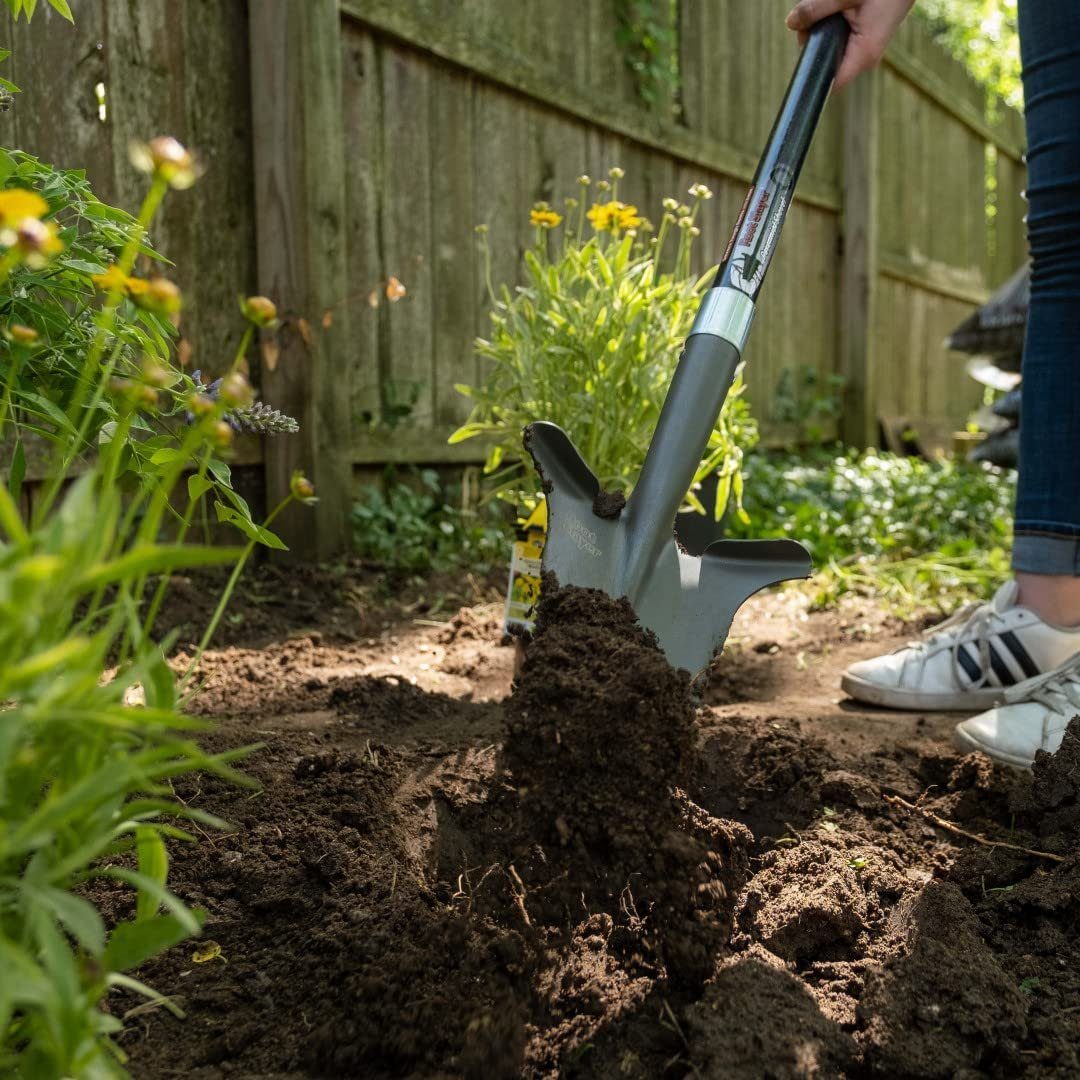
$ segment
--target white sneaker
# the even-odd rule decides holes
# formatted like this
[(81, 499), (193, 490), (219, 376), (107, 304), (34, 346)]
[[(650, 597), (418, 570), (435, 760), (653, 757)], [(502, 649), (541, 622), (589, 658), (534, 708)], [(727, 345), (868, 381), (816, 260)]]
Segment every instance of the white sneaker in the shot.
[(957, 724), (954, 737), (955, 744), (965, 752), (980, 751), (999, 762), (1022, 768), (1030, 768), (1039, 749), (1052, 753), (1060, 747), (1066, 727), (1073, 717), (1080, 714), (1080, 654), (1046, 675), (1022, 683), (1005, 691), (1004, 704)]
[(1044, 623), (1034, 612), (1015, 603), (1017, 587), (1014, 581), (1000, 587), (991, 602), (967, 606), (933, 629), (924, 640), (911, 643), (891, 653), (853, 664), (842, 676), (842, 688), (850, 697), (872, 704), (911, 710), (979, 712), (1001, 702), (1006, 688), (1050, 672), (1080, 652), (1080, 629), (1062, 629)]

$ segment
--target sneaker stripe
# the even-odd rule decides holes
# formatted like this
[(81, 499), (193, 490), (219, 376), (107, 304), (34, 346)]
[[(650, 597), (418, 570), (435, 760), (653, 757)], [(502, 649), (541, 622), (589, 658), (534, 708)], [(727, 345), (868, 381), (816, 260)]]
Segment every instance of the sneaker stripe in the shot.
[(1013, 631), (1007, 631), (998, 635), (1001, 641), (1008, 649), (1022, 669), (1026, 678), (1032, 678), (1037, 676), (1041, 673), (1038, 667)]
[(955, 651), (957, 659), (972, 683), (980, 681), (982, 677), (982, 673), (979, 664), (970, 655), (966, 646), (962, 644), (958, 644)]
[(1016, 677), (1009, 668), (995, 648), (992, 642), (987, 642), (991, 667), (1001, 686), (1012, 686), (1018, 681)]

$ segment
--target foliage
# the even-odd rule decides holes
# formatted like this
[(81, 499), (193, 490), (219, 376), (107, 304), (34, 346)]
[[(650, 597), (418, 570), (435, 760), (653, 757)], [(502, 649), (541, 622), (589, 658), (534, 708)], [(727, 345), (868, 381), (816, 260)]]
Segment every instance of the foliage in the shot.
[(830, 425), (838, 419), (842, 410), (842, 392), (846, 381), (843, 376), (834, 373), (824, 377), (811, 365), (803, 365), (796, 369), (784, 368), (770, 399), (773, 420), (794, 430), (796, 443), (800, 445), (820, 445), (825, 439)]
[(628, 67), (633, 75), (637, 92), (642, 101), (651, 108), (674, 112), (680, 88), (678, 10), (676, 0), (616, 0), (616, 41), (622, 50)]
[[(197, 725), (180, 711), (180, 698), (218, 622), (244, 562), (256, 545), (284, 546), (266, 526), (292, 501), (312, 502), (312, 485), (297, 476), (289, 495), (261, 525), (233, 489), (223, 454), (253, 394), (241, 371), (256, 326), (267, 326), (274, 306), (263, 297), (244, 302), (248, 325), (232, 364), (210, 388), (182, 372), (171, 355), (172, 320), (183, 298), (167, 279), (134, 275), (136, 258), (159, 261), (145, 237), (169, 186), (185, 186), (195, 174), (189, 153), (174, 140), (159, 137), (137, 155), (150, 175), (148, 194), (136, 219), (96, 200), (81, 173), (58, 171), (22, 153), (0, 153), (0, 442), (10, 463), (0, 494), (0, 961), (0, 1073), (20, 1078), (123, 1076), (122, 1054), (108, 1037), (123, 1025), (100, 1006), (115, 987), (162, 1000), (127, 974), (150, 956), (199, 930), (200, 918), (167, 889), (167, 840), (191, 838), (173, 822), (185, 818), (220, 826), (173, 799), (169, 780), (201, 768), (238, 780), (228, 763), (240, 753), (207, 756), (187, 736)], [(178, 569), (227, 562), (235, 568), (191, 665), (179, 684), (165, 658), (170, 642), (155, 642), (153, 630), (170, 575)], [(248, 541), (243, 550), (183, 544), (196, 511), (211, 496), (219, 519), (234, 525)], [(35, 491), (32, 520), (20, 516), (28, 454), (39, 445), (50, 458), (50, 479)], [(131, 914), (109, 928), (92, 901), (106, 887), (131, 892)], [(172, 504), (186, 472), (186, 504), (181, 511)], [(161, 540), (172, 521), (173, 542)]]
[(505, 560), (512, 531), (497, 504), (486, 504), (475, 510), (464, 509), (450, 501), (453, 493), (445, 491), (435, 470), (411, 470), (403, 480), (392, 466), (384, 474), (381, 485), (369, 487), (352, 511), (355, 546), (360, 556), (380, 563), (393, 576), (466, 568), (482, 573)]
[(936, 602), (945, 608), (973, 595), (984, 595), (1007, 575), (1014, 483), (1011, 475), (988, 466), (948, 460), (930, 461), (876, 451), (842, 452), (819, 450), (800, 454), (756, 454), (747, 459), (745, 501), (749, 522), (732, 521), (730, 535), (737, 537), (794, 537), (808, 546), (818, 572), (812, 582), (819, 603), (827, 603), (850, 591), (871, 593), (904, 607)]
[(1023, 97), (1017, 16), (1017, 0), (920, 0), (914, 11), (924, 19), (935, 36), (993, 94), (1014, 107), (1022, 107)]
[[(0, 525), (6, 541), (0, 546), (0, 701), (4, 701), (0, 745), (0, 1074), (19, 1077), (107, 1077), (119, 1071), (104, 1037), (123, 1026), (98, 1006), (113, 987), (155, 997), (127, 974), (151, 955), (198, 930), (201, 918), (168, 890), (166, 840), (188, 836), (167, 819), (188, 817), (211, 829), (222, 823), (170, 799), (169, 779), (200, 768), (237, 779), (227, 763), (238, 754), (207, 755), (184, 735), (200, 724), (179, 714), (174, 679), (159, 647), (145, 637), (133, 600), (134, 584), (147, 573), (233, 560), (235, 549), (167, 546), (125, 536), (121, 497), (110, 476), (117, 451), (76, 482), (55, 513), (39, 530), (25, 529), (9, 492), (0, 486)], [(93, 879), (135, 891), (132, 915), (109, 930), (84, 888)], [(111, 681), (101, 677), (118, 651), (127, 655)], [(137, 708), (127, 704), (138, 694), (145, 704)]]
[[(629, 491), (641, 468), (681, 348), (693, 320), (706, 281), (689, 273), (691, 249), (698, 230), (694, 223), (701, 202), (712, 195), (702, 184), (691, 187), (691, 206), (666, 198), (657, 237), (636, 208), (618, 201), (618, 182), (624, 174), (617, 167), (598, 187), (604, 199), (586, 213), (584, 201), (568, 200), (567, 219), (543, 203), (532, 210), (536, 241), (525, 254), (526, 284), (513, 291), (504, 284), (497, 295), (490, 284), (492, 335), (476, 344), (489, 376), (481, 387), (456, 387), (476, 402), (468, 422), (451, 436), (451, 443), (478, 436), (490, 437), (492, 443), (485, 466), (496, 492), (519, 505), (532, 503), (540, 484), (522, 447), (521, 432), (528, 423), (547, 418), (568, 432), (605, 489)], [(736, 378), (697, 473), (697, 482), (714, 470), (722, 474), (720, 493), (740, 496), (742, 451), (756, 440), (756, 429), (742, 396), (744, 387), (740, 373)], [(591, 183), (582, 177), (583, 195)]]

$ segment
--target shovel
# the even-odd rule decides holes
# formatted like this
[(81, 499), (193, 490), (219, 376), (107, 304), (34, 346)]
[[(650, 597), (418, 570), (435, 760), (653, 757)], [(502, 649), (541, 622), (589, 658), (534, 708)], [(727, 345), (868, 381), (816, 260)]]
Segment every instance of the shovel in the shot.
[(564, 431), (550, 422), (535, 422), (525, 429), (524, 442), (544, 483), (548, 505), (548, 531), (541, 564), (560, 584), (591, 588), (629, 600), (642, 625), (653, 632), (671, 665), (697, 674), (724, 644), (735, 612), (752, 594), (769, 585), (810, 575), (813, 565), (803, 545), (791, 540), (724, 540), (717, 525), (703, 526), (701, 515), (679, 513), (726, 397), (746, 343), (761, 286), (771, 261), (795, 186), (847, 41), (849, 26), (841, 14), (821, 21), (809, 35), (714, 283), (705, 294), (671, 382), (639, 479), (625, 506), (603, 496), (598, 480)]

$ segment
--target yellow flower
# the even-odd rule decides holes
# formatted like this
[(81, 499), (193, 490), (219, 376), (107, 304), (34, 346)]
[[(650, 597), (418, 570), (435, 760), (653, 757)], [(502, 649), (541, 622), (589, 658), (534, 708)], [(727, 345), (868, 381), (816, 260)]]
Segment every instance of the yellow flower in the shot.
[(92, 275), (92, 281), (100, 291), (127, 290), (128, 279), (123, 273), (118, 265), (112, 263), (103, 274)]
[(547, 229), (553, 228), (559, 225), (563, 219), (561, 215), (547, 207), (537, 207), (530, 210), (530, 223), (535, 226)]
[(391, 276), (388, 281), (385, 288), (386, 296), (391, 303), (395, 303), (401, 299), (406, 295), (406, 288), (396, 276)]
[(587, 217), (595, 230), (599, 232), (606, 231), (612, 228), (612, 224), (614, 217), (614, 202), (604, 204), (594, 204), (587, 213)]
[(0, 224), (7, 226), (16, 226), (28, 218), (39, 219), (48, 211), (48, 204), (38, 193), (24, 189), (14, 188), (0, 191)]
[(53, 222), (44, 222), (35, 217), (29, 216), (23, 218), (15, 228), (5, 228), (0, 231), (0, 244), (17, 252), (28, 266), (39, 268), (46, 265), (48, 257), (62, 251), (64, 246), (59, 238), (57, 227)]
[(639, 215), (637, 207), (614, 200), (604, 204), (595, 204), (586, 215), (597, 232), (637, 228), (646, 220)]

